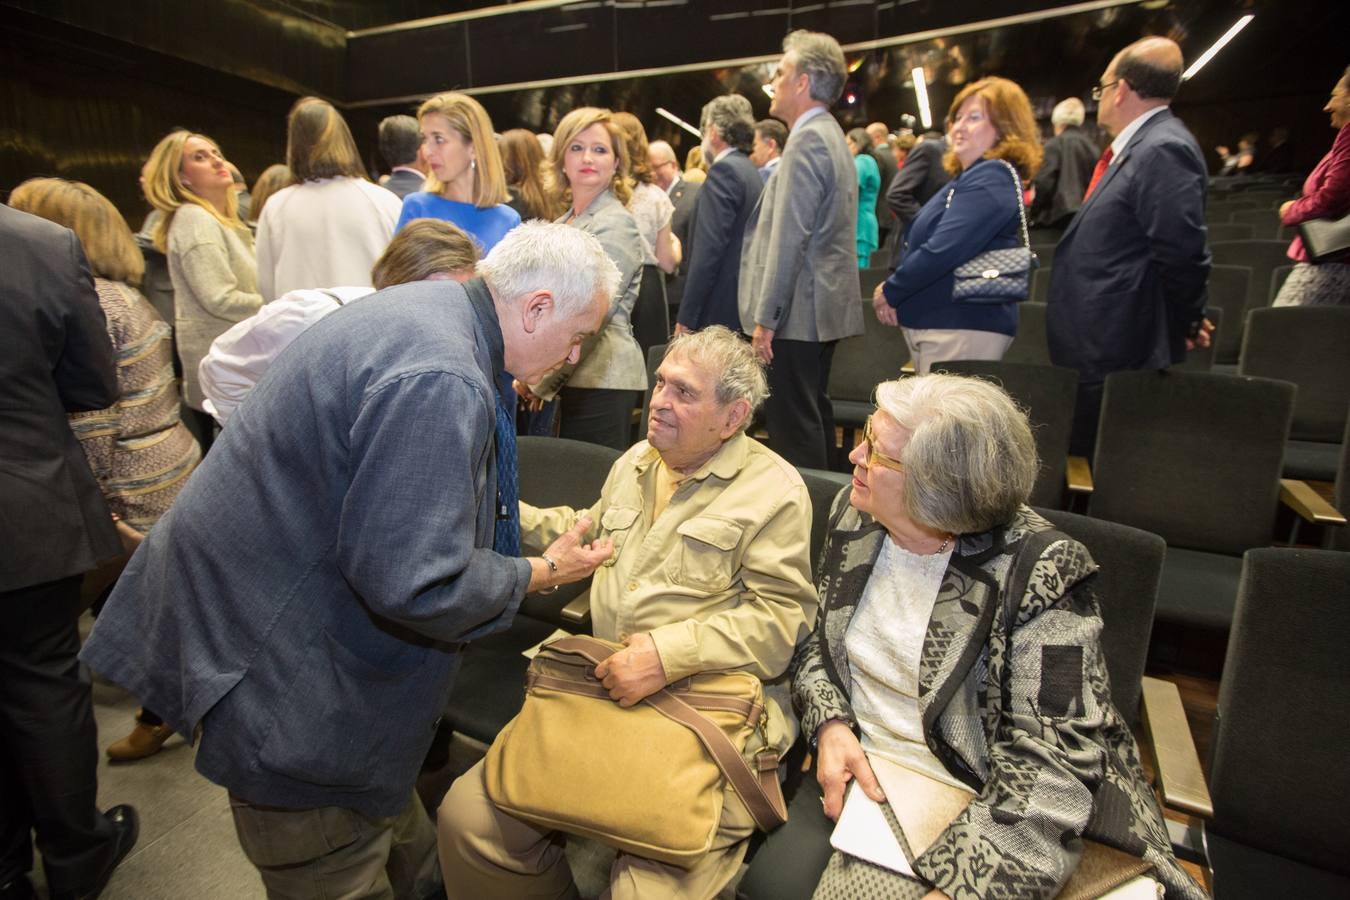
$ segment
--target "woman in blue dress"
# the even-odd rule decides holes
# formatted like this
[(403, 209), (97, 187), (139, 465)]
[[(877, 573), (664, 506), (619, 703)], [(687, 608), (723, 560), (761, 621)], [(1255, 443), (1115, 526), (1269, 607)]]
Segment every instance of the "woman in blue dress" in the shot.
[(479, 245), (480, 252), (484, 255), (510, 230), (521, 222), (520, 215), (506, 203), (509, 198), (502, 161), (490, 119), (482, 106), (470, 96), (460, 93), (445, 93), (426, 100), (418, 110), (425, 159), (430, 170), (423, 190), (406, 195), (396, 229), (400, 230), (412, 219), (427, 217), (449, 221), (468, 233)]

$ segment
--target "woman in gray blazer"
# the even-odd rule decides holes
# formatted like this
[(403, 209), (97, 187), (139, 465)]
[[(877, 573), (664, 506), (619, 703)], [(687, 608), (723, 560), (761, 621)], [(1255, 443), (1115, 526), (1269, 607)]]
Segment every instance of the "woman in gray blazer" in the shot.
[(608, 110), (582, 106), (564, 117), (555, 131), (550, 163), (569, 209), (556, 221), (584, 230), (598, 239), (621, 273), (620, 289), (616, 292), (604, 327), (582, 345), (580, 361), (573, 367), (564, 367), (532, 390), (536, 400), (559, 395), (561, 417), (560, 436), (600, 444), (624, 451), (631, 443), (629, 420), (639, 395), (647, 386), (644, 358), (631, 329), (631, 316), (639, 291), (644, 250), (637, 225), (625, 205), (632, 191), (626, 145)]

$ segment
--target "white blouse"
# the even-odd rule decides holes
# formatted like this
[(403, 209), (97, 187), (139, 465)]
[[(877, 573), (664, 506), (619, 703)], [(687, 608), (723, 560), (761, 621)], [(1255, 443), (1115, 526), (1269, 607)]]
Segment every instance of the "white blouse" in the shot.
[(635, 187), (627, 208), (637, 224), (642, 240), (644, 265), (656, 265), (657, 261), (654, 249), (659, 231), (670, 224), (674, 209), (673, 203), (666, 192), (653, 184), (639, 184)]
[(967, 785), (952, 776), (925, 743), (918, 701), (918, 678), (923, 642), (952, 549), (929, 555), (913, 554), (886, 538), (845, 637), (851, 680), (851, 704), (861, 730), (864, 750), (936, 780), (965, 789)]

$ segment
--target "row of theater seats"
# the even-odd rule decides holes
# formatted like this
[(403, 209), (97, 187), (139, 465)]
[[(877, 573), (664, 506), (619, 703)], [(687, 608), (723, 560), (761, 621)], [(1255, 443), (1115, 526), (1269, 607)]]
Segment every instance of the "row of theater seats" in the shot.
[[(1235, 896), (1255, 885), (1292, 887), (1298, 896), (1344, 896), (1347, 836), (1344, 797), (1350, 777), (1342, 762), (1344, 738), (1350, 737), (1350, 659), (1338, 646), (1350, 622), (1350, 553), (1298, 549), (1256, 549), (1235, 560), (1239, 576), (1207, 787), (1174, 684), (1143, 677), (1156, 613), (1164, 612), (1159, 590), (1168, 582), (1167, 566), (1179, 552), (1156, 533), (1118, 522), (1054, 509), (1039, 510), (1058, 527), (1085, 544), (1101, 567), (1094, 586), (1103, 617), (1103, 649), (1117, 707), (1150, 747), (1165, 804), (1209, 820), (1206, 843), (1219, 897)], [(447, 708), (446, 724), (468, 745), (483, 749), (521, 706), (526, 659), (520, 653), (561, 628), (576, 633), (590, 630), (584, 583), (548, 596), (529, 595), (510, 630), (470, 645)], [(618, 454), (598, 446), (551, 438), (520, 438), (520, 497), (538, 505), (590, 505)], [(738, 892), (746, 898), (786, 898), (811, 894), (792, 874), (813, 853), (828, 852), (828, 834), (772, 835), (757, 848)], [(829, 505), (849, 480), (838, 472), (802, 471), (813, 506), (812, 555), (818, 561)], [(1175, 380), (1203, 385), (1217, 376), (1168, 373), (1130, 373), (1107, 390), (1116, 404), (1148, 381), (1171, 384), (1179, 405), (1203, 399)], [(790, 779), (791, 807), (804, 812), (818, 803), (814, 779), (808, 776)], [(806, 749), (800, 741), (792, 759), (797, 769)], [(1108, 468), (1107, 481), (1125, 476)], [(1195, 846), (1180, 849), (1198, 859)]]

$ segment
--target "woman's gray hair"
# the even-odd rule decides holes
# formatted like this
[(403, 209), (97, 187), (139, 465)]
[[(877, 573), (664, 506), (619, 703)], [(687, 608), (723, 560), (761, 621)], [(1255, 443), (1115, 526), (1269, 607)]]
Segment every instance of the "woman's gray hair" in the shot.
[(619, 284), (620, 273), (597, 239), (578, 228), (534, 220), (522, 224), (508, 232), (476, 266), (476, 273), (482, 277), (495, 297), (501, 302), (513, 302), (520, 297), (538, 290), (546, 290), (552, 293), (558, 313), (565, 317), (583, 313), (601, 294), (611, 303)]
[(905, 467), (904, 501), (906, 514), (916, 523), (958, 535), (982, 532), (1012, 520), (1019, 506), (1029, 498), (1040, 465), (1026, 413), (997, 385), (978, 378), (934, 373), (880, 384), (876, 391), (877, 406), (912, 434), (899, 459)]
[(815, 100), (831, 106), (837, 100), (842, 92), (847, 76), (847, 64), (841, 48), (836, 39), (827, 34), (799, 29), (789, 33), (783, 41), (783, 51), (796, 53), (796, 74), (806, 73), (809, 78), (809, 95)]
[(714, 374), (716, 379), (715, 396), (718, 403), (724, 406), (743, 398), (749, 405), (749, 412), (741, 426), (742, 432), (748, 427), (756, 412), (768, 396), (769, 390), (764, 365), (749, 343), (724, 326), (712, 325), (695, 332), (681, 334), (672, 339), (667, 348), (665, 358), (681, 357)]

